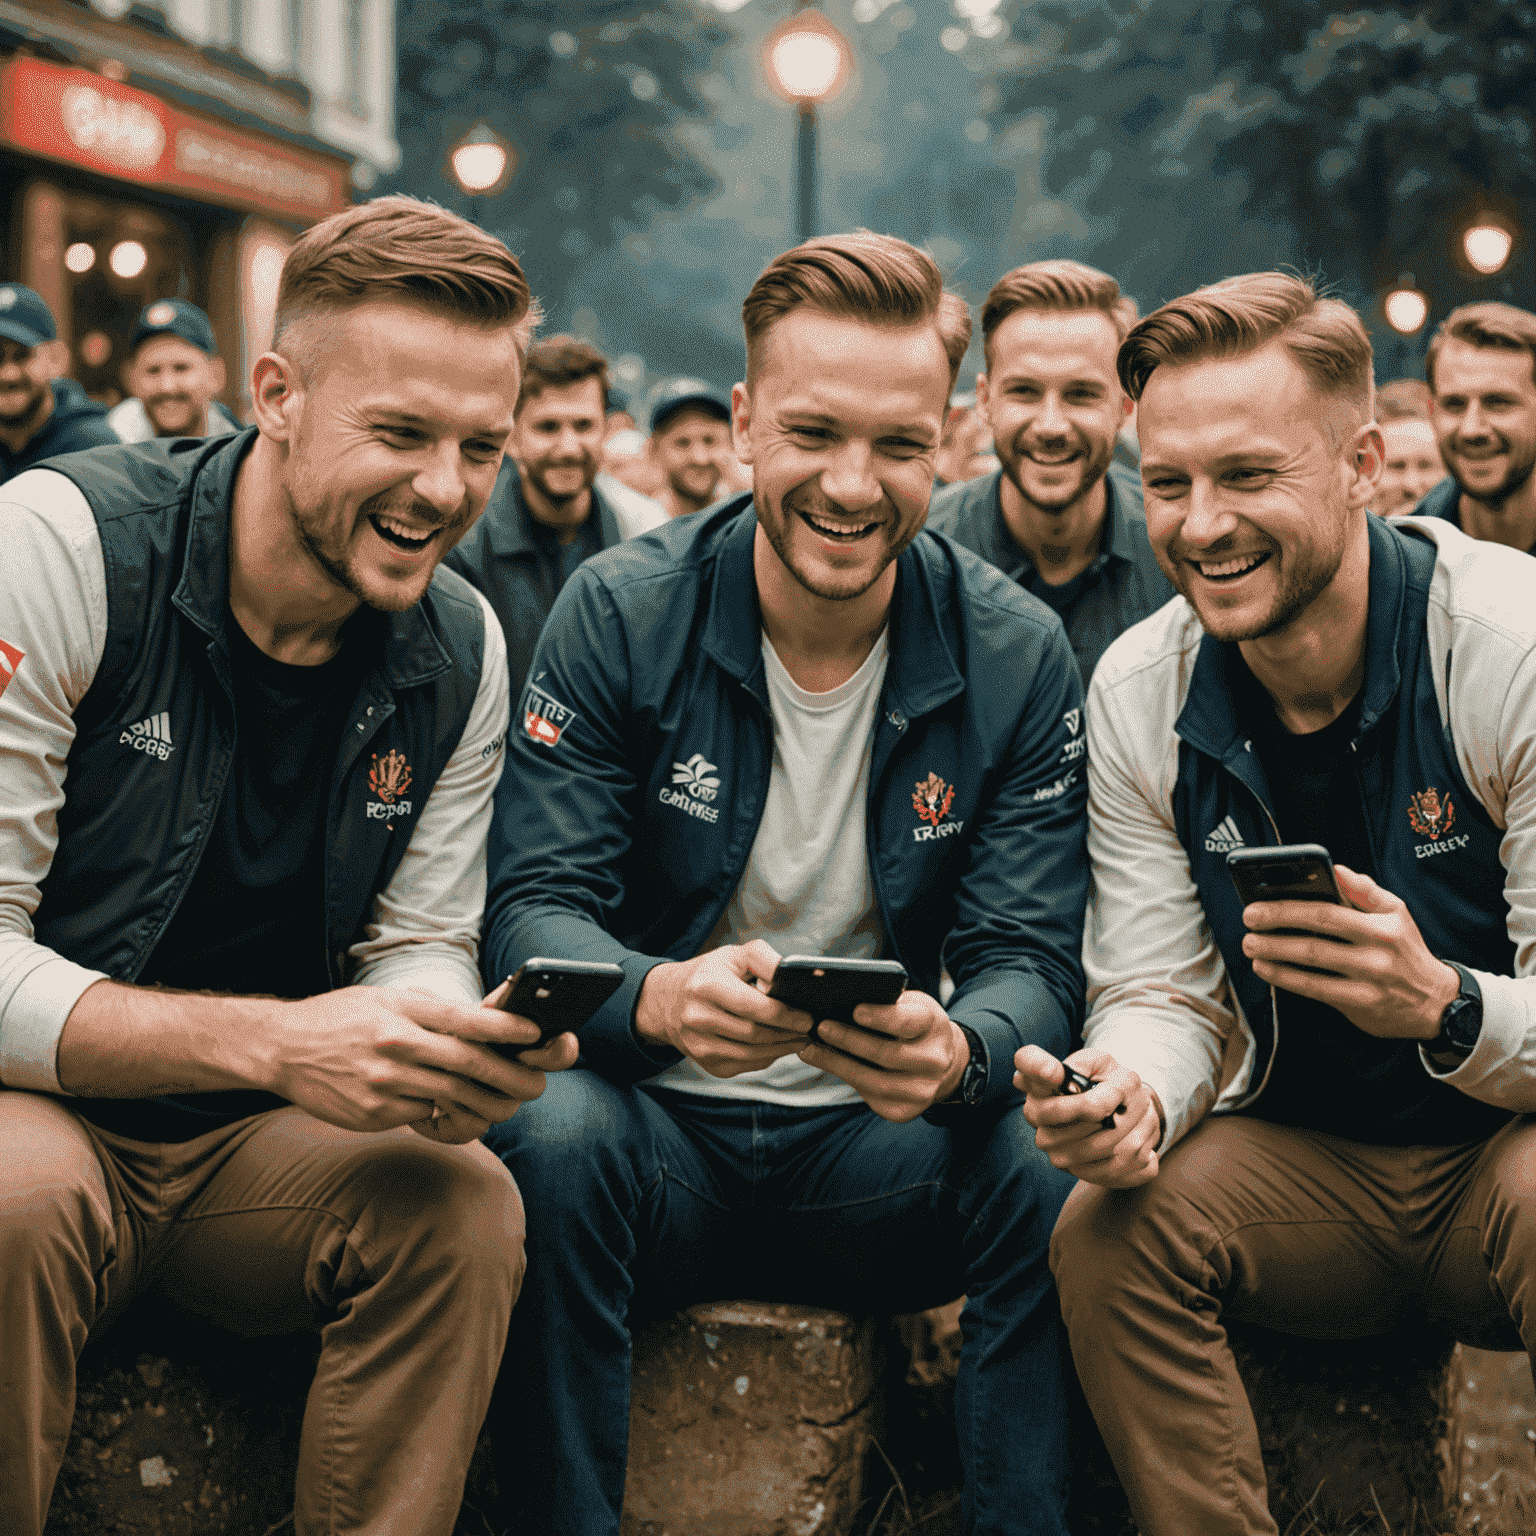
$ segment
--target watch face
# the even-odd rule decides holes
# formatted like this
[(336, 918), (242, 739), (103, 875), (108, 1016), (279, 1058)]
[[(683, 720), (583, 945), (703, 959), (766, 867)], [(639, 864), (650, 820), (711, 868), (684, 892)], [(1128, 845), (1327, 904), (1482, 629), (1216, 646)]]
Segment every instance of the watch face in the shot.
[(1456, 1047), (1469, 1052), (1475, 1047), (1482, 1023), (1482, 1011), (1480, 1002), (1463, 995), (1453, 1000), (1442, 1017), (1442, 1031)]

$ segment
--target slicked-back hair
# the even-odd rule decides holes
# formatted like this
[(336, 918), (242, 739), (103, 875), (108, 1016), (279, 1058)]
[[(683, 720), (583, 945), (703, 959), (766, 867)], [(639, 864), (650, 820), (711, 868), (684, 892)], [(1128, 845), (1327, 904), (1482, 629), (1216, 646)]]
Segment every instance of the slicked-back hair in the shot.
[(1117, 362), (1122, 387), (1138, 402), (1152, 373), (1162, 364), (1241, 356), (1277, 341), (1286, 349), (1319, 394), (1340, 400), (1361, 412), (1361, 424), (1371, 420), (1373, 383), (1371, 342), (1356, 312), (1340, 300), (1320, 296), (1310, 281), (1281, 272), (1263, 272), (1229, 278), (1162, 305), (1134, 326), (1119, 350)]
[(1531, 358), (1533, 380), (1536, 380), (1536, 315), (1512, 305), (1495, 301), (1488, 301), (1463, 306), (1451, 312), (1441, 323), (1430, 341), (1426, 356), (1426, 374), (1432, 391), (1434, 387), (1434, 372), (1438, 355), (1447, 339), (1455, 339), (1477, 348), (1523, 351)]
[(608, 409), (608, 361), (594, 345), (567, 334), (556, 334), (539, 340), (529, 347), (525, 359), (516, 413), (520, 415), (527, 404), (551, 387), (566, 387), (594, 377), (599, 381), (604, 414)]
[(284, 335), (294, 323), (315, 314), (344, 311), (379, 298), (415, 302), (448, 315), (489, 327), (504, 325), (517, 327), (519, 355), (525, 352), (540, 313), (517, 258), (500, 241), (463, 218), (436, 205), (404, 195), (390, 195), (336, 213), (305, 231), (288, 252), (280, 277), (272, 346), (280, 350)]
[(994, 285), (983, 304), (981, 322), (989, 369), (992, 336), (1002, 322), (1019, 311), (1066, 312), (1099, 311), (1114, 323), (1118, 341), (1123, 342), (1139, 316), (1136, 300), (1122, 293), (1116, 280), (1108, 274), (1072, 259), (1043, 260), (1022, 265), (1005, 274)]
[(814, 238), (779, 255), (759, 276), (743, 304), (748, 383), (754, 378), (764, 338), (775, 323), (800, 306), (809, 306), (834, 316), (894, 327), (933, 324), (948, 360), (951, 391), (971, 336), (972, 326), (965, 300), (945, 290), (942, 273), (929, 254), (898, 238), (861, 230), (852, 233)]

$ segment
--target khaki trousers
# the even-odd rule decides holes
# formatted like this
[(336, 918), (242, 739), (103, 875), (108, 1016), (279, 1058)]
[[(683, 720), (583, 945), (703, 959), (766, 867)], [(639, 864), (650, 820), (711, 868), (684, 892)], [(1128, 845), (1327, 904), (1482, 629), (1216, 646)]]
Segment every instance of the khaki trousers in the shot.
[(1484, 1349), (1530, 1349), (1536, 1338), (1536, 1118), (1519, 1117), (1485, 1142), (1453, 1147), (1380, 1147), (1270, 1125), (1245, 1116), (1208, 1118), (1170, 1152), (1150, 1184), (1122, 1192), (1078, 1184), (1057, 1222), (1050, 1254), (1076, 1367), (1143, 1536), (1272, 1536), (1278, 1529), (1270, 1514), (1256, 1425), (1223, 1326), (1227, 1316), (1313, 1339), (1379, 1335), (1404, 1324), (1430, 1324)]
[(480, 1146), (442, 1147), (405, 1129), (369, 1135), (335, 1129), (292, 1107), (270, 1111), (181, 1144), (146, 1144), (95, 1129), (51, 1096), (0, 1088), (0, 1530), (11, 1536), (39, 1536), (70, 1432), (77, 1358), (88, 1337), (148, 1288), (247, 1336), (316, 1328), (323, 1346), (303, 1420), (294, 1527), (297, 1536), (350, 1532), (418, 1536), (451, 1532), (523, 1273), (523, 1213), (517, 1190), (497, 1160)]

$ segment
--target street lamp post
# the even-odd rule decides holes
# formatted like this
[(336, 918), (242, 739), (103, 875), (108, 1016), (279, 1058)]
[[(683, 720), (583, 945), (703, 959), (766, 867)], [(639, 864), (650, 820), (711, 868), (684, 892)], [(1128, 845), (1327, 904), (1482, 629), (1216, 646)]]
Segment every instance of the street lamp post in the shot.
[(817, 104), (833, 99), (846, 86), (853, 59), (848, 42), (826, 18), (800, 0), (800, 9), (770, 33), (765, 46), (765, 67), (770, 84), (779, 95), (797, 107), (796, 164), (798, 237), (803, 242), (817, 233), (818, 201)]
[(450, 153), (448, 159), (449, 172), (469, 201), (469, 217), (474, 224), (480, 224), (483, 199), (505, 187), (515, 163), (515, 157), (506, 141), (487, 125), (479, 125), (468, 133)]

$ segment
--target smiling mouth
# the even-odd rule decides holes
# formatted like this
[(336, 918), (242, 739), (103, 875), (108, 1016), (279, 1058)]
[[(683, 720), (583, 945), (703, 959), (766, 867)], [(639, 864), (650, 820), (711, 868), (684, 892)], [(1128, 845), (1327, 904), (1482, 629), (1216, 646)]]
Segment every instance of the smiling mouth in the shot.
[(1235, 581), (1245, 576), (1266, 562), (1271, 557), (1267, 551), (1256, 555), (1240, 556), (1217, 562), (1205, 562), (1194, 560), (1189, 561), (1205, 580), (1219, 583)]
[(439, 530), (434, 529), (421, 533), (394, 519), (378, 514), (370, 514), (368, 520), (370, 525), (381, 538), (395, 547), (407, 552), (421, 552), (433, 540)]
[(880, 526), (877, 521), (854, 525), (842, 524), (823, 519), (806, 512), (797, 512), (798, 516), (818, 535), (832, 542), (849, 544), (860, 541), (876, 530)]

